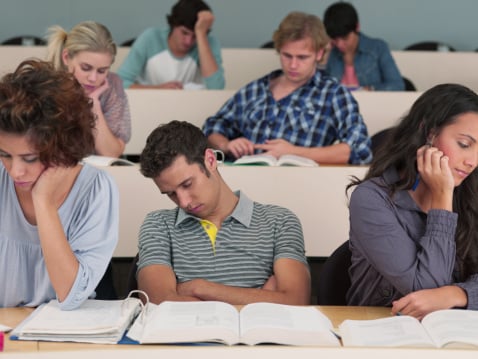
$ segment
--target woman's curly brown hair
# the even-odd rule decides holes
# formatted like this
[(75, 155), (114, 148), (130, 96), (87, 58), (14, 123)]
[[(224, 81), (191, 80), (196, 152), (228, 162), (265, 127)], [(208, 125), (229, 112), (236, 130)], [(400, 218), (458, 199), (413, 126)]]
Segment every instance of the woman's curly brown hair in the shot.
[(84, 90), (72, 75), (64, 71), (56, 71), (50, 63), (38, 60), (28, 60), (21, 63), (14, 72), (4, 76), (0, 83), (0, 131), (4, 133), (27, 136), (32, 146), (38, 153), (40, 161), (46, 166), (53, 165), (70, 167), (75, 165), (84, 157), (94, 152), (94, 140), (93, 133), (95, 126), (95, 117), (92, 111), (92, 105)]

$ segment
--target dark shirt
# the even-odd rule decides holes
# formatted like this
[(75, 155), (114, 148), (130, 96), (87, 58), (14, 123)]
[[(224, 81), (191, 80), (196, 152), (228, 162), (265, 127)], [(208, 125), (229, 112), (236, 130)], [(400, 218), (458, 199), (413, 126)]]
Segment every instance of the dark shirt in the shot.
[[(360, 86), (367, 86), (379, 91), (403, 91), (405, 88), (403, 79), (387, 45), (383, 40), (370, 38), (359, 32), (359, 41), (357, 50), (354, 59), (354, 67)], [(344, 66), (343, 55), (337, 48), (333, 48), (328, 59), (326, 71), (340, 82), (344, 73)]]

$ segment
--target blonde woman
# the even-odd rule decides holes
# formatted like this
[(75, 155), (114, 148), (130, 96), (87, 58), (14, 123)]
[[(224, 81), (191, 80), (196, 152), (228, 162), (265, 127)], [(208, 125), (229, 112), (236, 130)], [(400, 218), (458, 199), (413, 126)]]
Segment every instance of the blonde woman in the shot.
[(91, 21), (86, 21), (78, 24), (68, 32), (58, 26), (51, 27), (48, 32), (48, 45), (47, 60), (53, 63), (55, 69), (63, 69), (73, 74), (93, 103), (93, 110), (96, 116), (95, 137), (95, 150), (96, 154), (105, 156), (118, 157), (124, 152), (125, 144), (129, 141), (131, 134), (131, 123), (129, 107), (126, 94), (123, 88), (122, 81), (118, 75), (110, 72), (110, 68), (115, 59), (116, 51), (116, 46), (109, 31), (104, 25)]

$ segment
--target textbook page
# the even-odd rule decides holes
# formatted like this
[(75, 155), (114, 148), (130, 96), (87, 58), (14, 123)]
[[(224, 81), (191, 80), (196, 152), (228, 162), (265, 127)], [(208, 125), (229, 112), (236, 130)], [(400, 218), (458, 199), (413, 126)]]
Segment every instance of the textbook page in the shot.
[(341, 346), (339, 341), (332, 331), (333, 327), (331, 321), (322, 313), (317, 309), (313, 307), (303, 306), (292, 306), (279, 304), (265, 303), (255, 303), (244, 306), (240, 312), (241, 343), (252, 345), (263, 343), (269, 343), (289, 345), (302, 345)]
[(277, 164), (279, 166), (297, 166), (314, 167), (318, 167), (319, 165), (317, 162), (311, 159), (304, 157), (291, 154), (285, 154), (287, 155), (283, 155), (278, 159)]
[(91, 155), (84, 158), (82, 162), (95, 166), (103, 167), (106, 166), (133, 166), (136, 164), (128, 160), (121, 158), (112, 157), (95, 155)]
[(441, 310), (430, 313), (422, 320), (422, 324), (436, 343), (438, 347), (463, 347), (478, 346), (478, 311), (455, 309), (450, 309), (448, 310)]
[(317, 167), (320, 165), (311, 159), (305, 157), (289, 154), (283, 155), (277, 159), (273, 156), (268, 154), (257, 154), (255, 155), (245, 155), (233, 162), (234, 165), (255, 165), (278, 166), (298, 166), (313, 167)]
[(274, 156), (265, 154), (258, 154), (256, 155), (245, 155), (241, 157), (233, 162), (234, 165), (257, 165), (276, 166), (277, 164), (277, 160)]
[(0, 332), (9, 332), (12, 328), (8, 326), (1, 324), (0, 325)]
[(212, 301), (194, 302), (173, 302), (165, 301), (158, 305), (149, 302), (143, 315), (139, 316), (127, 334), (128, 337), (142, 344), (149, 343), (182, 343), (205, 342), (217, 342), (232, 345), (237, 343), (239, 339), (239, 317), (236, 308), (228, 303)]
[(371, 320), (345, 320), (339, 326), (339, 330), (342, 340), (343, 346), (376, 347), (435, 347), (434, 343), (424, 328), (416, 318), (409, 316), (395, 316), (386, 318)]

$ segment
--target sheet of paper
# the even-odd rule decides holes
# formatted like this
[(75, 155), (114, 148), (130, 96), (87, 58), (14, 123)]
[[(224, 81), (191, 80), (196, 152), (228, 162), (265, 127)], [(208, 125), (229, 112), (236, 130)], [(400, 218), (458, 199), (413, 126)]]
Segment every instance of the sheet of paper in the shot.
[(12, 328), (2, 324), (0, 324), (0, 332), (9, 332)]

